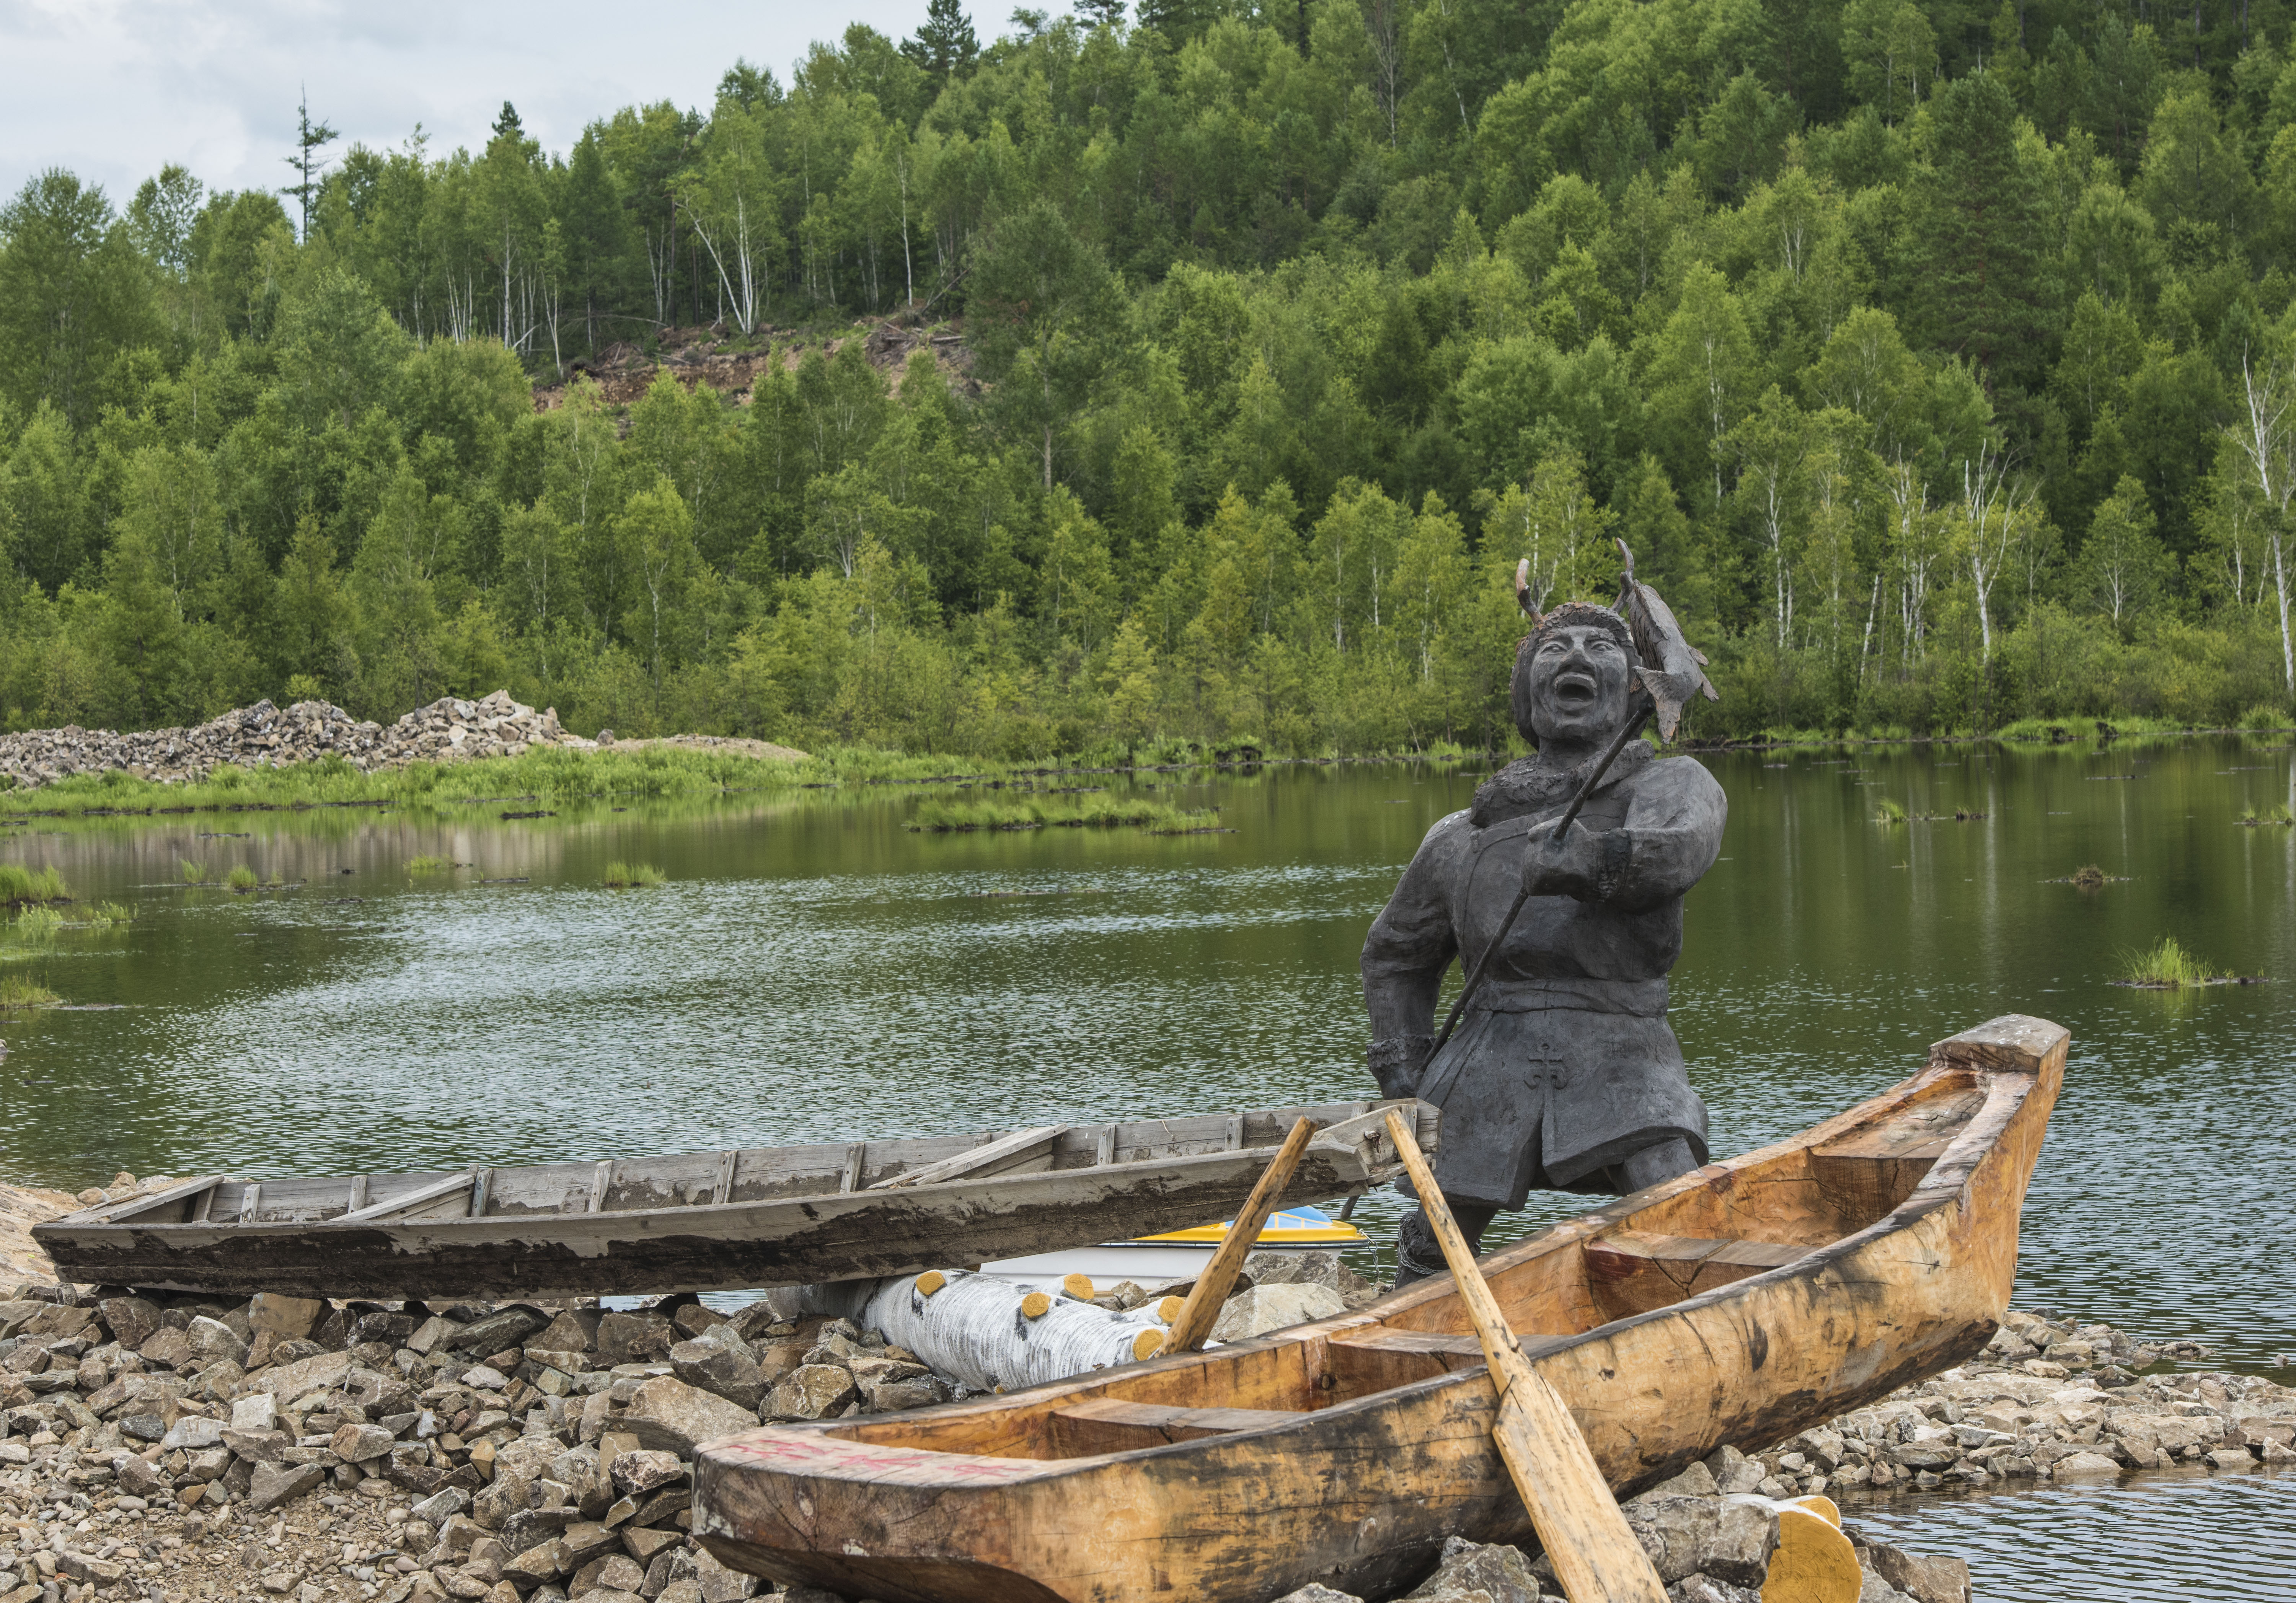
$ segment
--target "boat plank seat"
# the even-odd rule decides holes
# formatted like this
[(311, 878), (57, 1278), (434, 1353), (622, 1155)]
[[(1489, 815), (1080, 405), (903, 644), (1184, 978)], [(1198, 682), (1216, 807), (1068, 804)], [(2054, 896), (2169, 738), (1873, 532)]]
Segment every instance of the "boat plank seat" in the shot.
[(1057, 1411), (1049, 1419), (1057, 1457), (1080, 1457), (1122, 1452), (1292, 1423), (1300, 1418), (1297, 1411), (1227, 1408), (1188, 1408), (1141, 1403), (1114, 1399), (1093, 1399)]
[[(1485, 1361), (1479, 1337), (1472, 1332), (1427, 1331), (1376, 1327), (1335, 1334), (1326, 1345), (1326, 1360), (1333, 1382), (1330, 1401), (1342, 1401), (1483, 1365)], [(1568, 1344), (1572, 1335), (1517, 1333), (1518, 1346), (1529, 1358)]]
[(1839, 1213), (1846, 1231), (1854, 1231), (1880, 1221), (1904, 1203), (1983, 1102), (1983, 1092), (1972, 1088), (1923, 1101), (1889, 1119), (1810, 1149), (1811, 1173), (1825, 1202)]
[(1692, 1238), (1622, 1230), (1587, 1242), (1585, 1250), (1588, 1280), (1598, 1304), (1614, 1319), (1665, 1307), (1712, 1288), (1791, 1264), (1814, 1249), (1800, 1244)]

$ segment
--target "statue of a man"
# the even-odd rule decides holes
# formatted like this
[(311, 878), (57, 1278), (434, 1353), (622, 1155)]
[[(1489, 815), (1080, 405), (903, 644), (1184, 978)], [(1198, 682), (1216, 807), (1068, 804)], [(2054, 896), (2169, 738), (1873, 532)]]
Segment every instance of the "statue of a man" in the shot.
[[(1471, 1246), (1500, 1209), (1520, 1209), (1530, 1189), (1628, 1193), (1689, 1171), (1706, 1161), (1707, 1115), (1668, 1021), (1668, 975), (1681, 949), (1684, 896), (1716, 860), (1727, 812), (1724, 791), (1704, 766), (1689, 758), (1656, 759), (1645, 741), (1629, 741), (1562, 839), (1552, 829), (1603, 752), (1632, 716), (1636, 651), (1627, 623), (1608, 609), (1573, 601), (1546, 616), (1519, 650), (1510, 693), (1513, 720), (1537, 753), (1504, 769), (1478, 789), (1472, 807), (1436, 822), (1367, 937), (1361, 961), (1372, 1031), (1369, 1066), (1386, 1096), (1418, 1095), (1445, 1109), (1436, 1178)], [(1530, 895), (1445, 1051), (1430, 1063), (1433, 1013), (1444, 973), (1455, 956), (1472, 972), (1520, 888)], [(1422, 1210), (1413, 1209), (1399, 1230), (1398, 1285), (1444, 1272), (1445, 1263)]]

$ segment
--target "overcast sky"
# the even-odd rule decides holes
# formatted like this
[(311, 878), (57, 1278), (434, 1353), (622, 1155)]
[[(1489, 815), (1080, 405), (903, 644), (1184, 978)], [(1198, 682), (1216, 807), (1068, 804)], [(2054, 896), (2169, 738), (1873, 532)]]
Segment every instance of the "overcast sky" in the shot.
[[(916, 29), (927, 0), (831, 0), (829, 4), (688, 0), (656, 6), (567, 0), (0, 0), (0, 198), (12, 196), (38, 170), (61, 166), (102, 184), (117, 206), (168, 160), (182, 162), (211, 188), (278, 187), (290, 180), (281, 159), (293, 149), (299, 86), (307, 86), (313, 117), (341, 130), (342, 142), (396, 147), (421, 123), (437, 152), (482, 145), (504, 99), (515, 103), (529, 134), (562, 153), (586, 123), (626, 104), (665, 100), (708, 110), (719, 76), (738, 56), (772, 68), (783, 82), (812, 39), (837, 37), (850, 20), (865, 21), (898, 38)], [(977, 2), (969, 8), (984, 39), (1004, 30), (1006, 11)]]

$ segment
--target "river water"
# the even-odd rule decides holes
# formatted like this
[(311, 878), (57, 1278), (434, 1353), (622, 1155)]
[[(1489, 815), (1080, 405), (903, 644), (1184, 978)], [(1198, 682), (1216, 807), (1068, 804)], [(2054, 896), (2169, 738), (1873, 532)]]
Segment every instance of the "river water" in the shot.
[[(1480, 773), (1456, 765), (1387, 764), (1156, 775), (1159, 799), (1218, 809), (1228, 833), (1157, 838), (1126, 830), (924, 836), (904, 828), (922, 792), (887, 788), (685, 805), (564, 807), (551, 820), (502, 821), (505, 803), (428, 813), (201, 814), (176, 820), (0, 822), (0, 860), (60, 868), (78, 896), (133, 904), (132, 926), (0, 950), (81, 1010), (0, 1016), (0, 1174), (76, 1188), (134, 1173), (268, 1174), (560, 1159), (1110, 1118), (1371, 1095), (1356, 958), (1365, 929), (1429, 824), (1468, 801)], [(2071, 1067), (2025, 1213), (2018, 1304), (2212, 1345), (2214, 1365), (2265, 1370), (2296, 1345), (2288, 1106), (2296, 1061), (2296, 830), (2234, 822), (2296, 800), (2289, 749), (2276, 740), (2195, 739), (2011, 749), (1950, 745), (1704, 757), (1731, 798), (1723, 858), (1692, 896), (1672, 1014), (1723, 1157), (1787, 1135), (1915, 1070), (1929, 1043), (2011, 1010), (2056, 1018), (2073, 1033)], [(1985, 1598), (2296, 1596), (2296, 1478), (2257, 1476), (1888, 1503), (1907, 1542), (1971, 1557)], [(2166, 934), (2218, 968), (2269, 983), (2165, 994), (2112, 986), (2123, 957)], [(216, 879), (240, 863), (291, 884), (244, 896), (182, 886), (186, 861)], [(609, 860), (656, 863), (667, 886), (615, 892), (598, 883)], [(1396, 1210), (1375, 1196), (1357, 1215), (1383, 1242)], [(1534, 1198), (1517, 1231), (1584, 1206)], [(2092, 863), (2114, 879), (2099, 890), (2059, 882)], [(1936, 821), (1877, 823), (1883, 798)], [(422, 854), (470, 866), (410, 875)]]

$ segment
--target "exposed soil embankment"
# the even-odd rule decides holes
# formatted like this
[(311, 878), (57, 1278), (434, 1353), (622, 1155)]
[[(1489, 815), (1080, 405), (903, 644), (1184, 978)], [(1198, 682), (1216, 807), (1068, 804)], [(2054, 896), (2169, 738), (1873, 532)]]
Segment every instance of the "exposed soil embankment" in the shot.
[(832, 357), (857, 338), (871, 365), (885, 375), (898, 395), (908, 361), (920, 349), (930, 353), (947, 384), (968, 396), (980, 393), (958, 319), (947, 324), (921, 329), (888, 322), (826, 340), (762, 326), (750, 339), (737, 341), (725, 325), (663, 330), (652, 356), (630, 341), (618, 341), (603, 348), (593, 362), (570, 364), (568, 380), (533, 386), (535, 410), (545, 413), (564, 405), (571, 382), (586, 380), (598, 385), (601, 398), (610, 409), (633, 405), (662, 374), (668, 374), (690, 390), (703, 383), (739, 405), (748, 405), (757, 376), (769, 370), (777, 356), (783, 371), (793, 371), (811, 349)]

